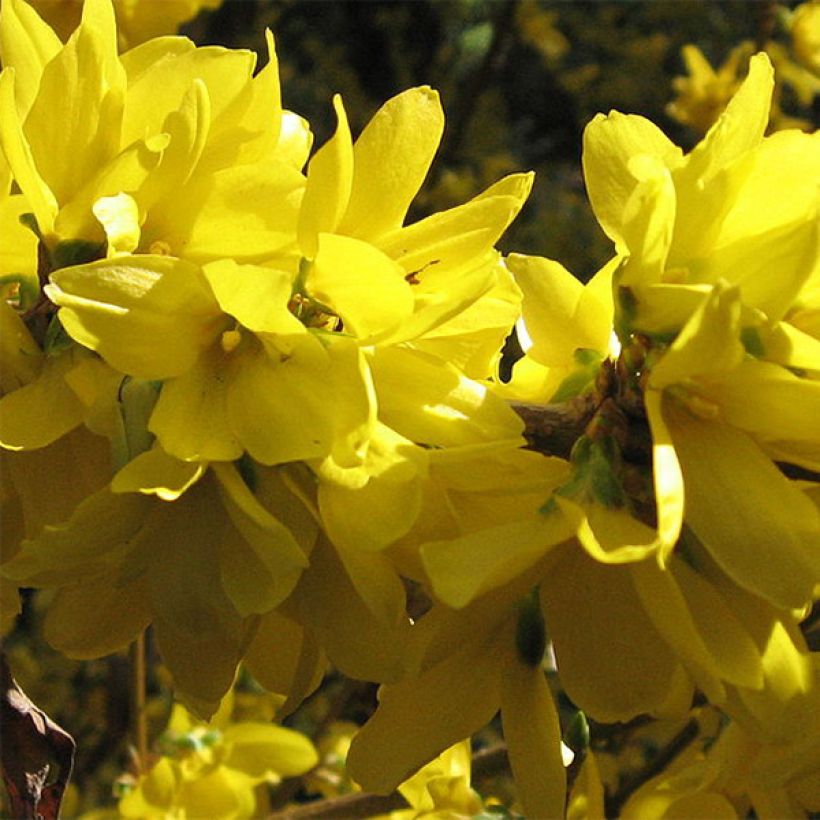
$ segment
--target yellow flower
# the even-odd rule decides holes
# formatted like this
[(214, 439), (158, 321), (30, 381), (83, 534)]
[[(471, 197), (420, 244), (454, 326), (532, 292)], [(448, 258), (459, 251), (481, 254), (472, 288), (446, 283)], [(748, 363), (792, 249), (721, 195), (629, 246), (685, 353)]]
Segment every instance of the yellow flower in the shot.
[(53, 646), (71, 657), (88, 658), (111, 653), (128, 644), (150, 623), (180, 696), (201, 714), (211, 713), (233, 679), (237, 665), (258, 624), (253, 615), (270, 611), (288, 597), (298, 581), (316, 537), (316, 523), (283, 482), (280, 472), (247, 464), (244, 471), (254, 488), (253, 493), (235, 465), (216, 465), (206, 471), (202, 465), (179, 462), (156, 448), (143, 453), (118, 472), (110, 486), (88, 495), (66, 521), (51, 523), (31, 535), (1, 571), (23, 586), (59, 588), (46, 617), (45, 637)]
[(442, 134), (444, 119), (437, 93), (426, 87), (411, 89), (391, 99), (377, 112), (353, 144), (341, 98), (334, 98), (338, 124), (336, 133), (310, 161), (305, 196), (299, 218), (299, 245), (308, 262), (304, 283), (308, 293), (333, 308), (344, 324), (362, 343), (375, 343), (378, 347), (409, 342), (480, 375), (487, 376), (517, 309), (517, 293), (493, 246), (525, 202), (531, 186), (531, 175), (519, 174), (506, 177), (466, 203), (406, 226), (403, 221), (432, 161)]
[(316, 750), (307, 738), (292, 730), (271, 724), (251, 722), (232, 723), (218, 715), (208, 724), (197, 721), (180, 706), (175, 704), (168, 728), (159, 741), (164, 754), (148, 772), (140, 777), (135, 787), (121, 798), (118, 808), (121, 817), (190, 819), (204, 817), (237, 820), (254, 816), (257, 809), (255, 787), (261, 783), (278, 783), (282, 778), (300, 775), (312, 768), (318, 761)]
[(788, 131), (763, 139), (773, 82), (771, 66), (765, 54), (753, 56), (748, 77), (706, 137), (686, 156), (650, 122), (634, 115), (598, 115), (585, 129), (583, 165), (591, 203), (603, 230), (614, 242), (623, 264), (616, 278), (616, 301), (620, 314), (616, 326), (621, 336), (625, 328), (654, 335), (679, 331), (708, 288), (720, 279), (740, 286), (743, 305), (763, 312), (770, 323), (780, 320), (816, 266), (816, 193), (813, 181), (820, 166), (820, 141), (817, 136)]
[(683, 47), (682, 55), (689, 76), (673, 78), (672, 84), (677, 96), (675, 100), (667, 106), (667, 113), (682, 124), (691, 126), (700, 133), (705, 133), (718, 118), (736, 91), (740, 83), (739, 73), (742, 61), (747, 57), (747, 49), (743, 46), (736, 47), (716, 72), (696, 46), (690, 44)]
[[(372, 388), (358, 347), (344, 336), (321, 333), (321, 322), (313, 332), (290, 311), (291, 279), (286, 272), (228, 261), (210, 263), (203, 268), (169, 256), (125, 256), (57, 271), (46, 291), (53, 302), (61, 307), (61, 323), (78, 342), (96, 351), (118, 371), (144, 379), (165, 380), (148, 426), (168, 453), (184, 460), (235, 460), (245, 452), (265, 464), (324, 457), (335, 450), (341, 462), (360, 446), (370, 424)], [(332, 407), (324, 398), (331, 391), (336, 399)]]
[(794, 9), (790, 28), (794, 52), (798, 59), (808, 68), (816, 74), (820, 74), (820, 4), (815, 0), (808, 0), (808, 2), (803, 2)]
[(483, 806), (481, 798), (470, 786), (471, 752), (469, 740), (465, 740), (449, 748), (397, 788), (412, 808), (390, 812), (389, 820), (414, 820), (424, 818), (431, 820), (457, 820), (474, 816), (482, 811)]
[(557, 261), (511, 253), (506, 261), (524, 295), (522, 318), (517, 326), (525, 356), (514, 364), (511, 383), (498, 386), (497, 393), (509, 399), (544, 403), (565, 401), (594, 387), (595, 376), (603, 360), (618, 353), (613, 327), (612, 279), (618, 260), (613, 260), (596, 273), (587, 284), (583, 285)]
[[(800, 493), (768, 459), (778, 458), (815, 469), (817, 448), (813, 419), (817, 382), (810, 377), (820, 362), (817, 340), (789, 321), (817, 271), (817, 205), (813, 171), (820, 171), (820, 143), (815, 136), (786, 131), (763, 140), (772, 83), (771, 68), (764, 54), (751, 61), (749, 76), (703, 141), (686, 157), (653, 125), (642, 118), (613, 114), (593, 120), (585, 134), (584, 166), (591, 201), (602, 227), (614, 241), (622, 263), (614, 279), (616, 308), (615, 326), (627, 350), (638, 340), (645, 350), (637, 366), (647, 390), (645, 401), (653, 436), (655, 492), (663, 557), (673, 548), (685, 516), (724, 568), (740, 583), (784, 607), (801, 607), (815, 582), (817, 567), (811, 556), (817, 536), (817, 517)], [(727, 529), (727, 520), (750, 522), (746, 535)], [(772, 542), (783, 546), (776, 559), (769, 557)], [(790, 581), (776, 571), (789, 564)], [(809, 370), (808, 378), (791, 372), (798, 368)]]
[(622, 816), (628, 820), (674, 816), (732, 818), (746, 816), (751, 810), (761, 816), (784, 817), (802, 817), (817, 811), (820, 780), (820, 756), (816, 740), (818, 730), (816, 696), (813, 710), (804, 712), (805, 723), (798, 733), (785, 741), (775, 742), (757, 737), (734, 721), (724, 727), (716, 721), (700, 720), (701, 731), (693, 743), (662, 773), (641, 786), (625, 804)]
[[(782, 608), (799, 608), (809, 601), (820, 576), (820, 558), (817, 551), (820, 527), (817, 510), (801, 490), (778, 470), (766, 453), (771, 440), (775, 458), (780, 450), (798, 452), (803, 441), (813, 450), (818, 444), (815, 419), (820, 409), (820, 382), (795, 376), (784, 368), (747, 356), (741, 341), (741, 309), (739, 288), (718, 285), (702, 303), (667, 350), (651, 365), (645, 401), (653, 438), (655, 488), (657, 497), (660, 535), (670, 548), (675, 544), (684, 519), (720, 565), (736, 582)], [(809, 454), (808, 463), (817, 466)]]
[(540, 652), (544, 647), (543, 621), (531, 625), (521, 642), (527, 650), (516, 649), (516, 632), (520, 627), (520, 609), (515, 602), (527, 588), (525, 578), (512, 588), (457, 612), (440, 606), (427, 613), (416, 626), (412, 646), (421, 658), (419, 671), (395, 684), (382, 686), (377, 711), (354, 739), (348, 757), (348, 771), (365, 789), (387, 794), (448, 747), (479, 730), (501, 709), (505, 739), (524, 814), (533, 817), (562, 817), (566, 783), (557, 714), (547, 682), (540, 667)]
[[(114, 250), (154, 249), (172, 253), (185, 249), (189, 256), (206, 259), (229, 254), (249, 260), (294, 242), (296, 215), (304, 180), (294, 163), (304, 162), (304, 153), (293, 145), (301, 139), (290, 120), (284, 129), (272, 37), (268, 34), (269, 64), (253, 78), (255, 58), (251, 52), (196, 47), (186, 38), (163, 38), (150, 41), (118, 57), (116, 24), (111, 0), (87, 0), (80, 25), (64, 45), (23, 0), (8, 0), (2, 19), (5, 67), (0, 78), (0, 143), (48, 250), (52, 268), (105, 255), (108, 234), (115, 233)], [(122, 239), (124, 221), (133, 223)]]
[[(192, 18), (203, 8), (216, 8), (222, 0), (168, 0), (158, 3), (153, 0), (113, 0), (118, 24), (118, 39), (120, 46), (124, 49), (158, 36), (175, 33), (178, 27)], [(30, 0), (31, 4), (64, 41), (79, 23), (83, 0)]]

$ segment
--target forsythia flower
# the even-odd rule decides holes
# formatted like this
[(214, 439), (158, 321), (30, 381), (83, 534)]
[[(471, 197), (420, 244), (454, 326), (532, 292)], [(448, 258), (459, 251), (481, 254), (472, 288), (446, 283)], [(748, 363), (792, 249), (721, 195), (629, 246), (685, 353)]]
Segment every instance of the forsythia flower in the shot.
[(747, 56), (747, 49), (743, 46), (736, 47), (716, 71), (695, 45), (685, 45), (682, 50), (682, 56), (689, 76), (673, 78), (672, 85), (677, 95), (675, 100), (667, 106), (667, 114), (685, 125), (689, 125), (700, 133), (706, 133), (723, 111), (726, 105), (735, 93), (740, 83), (739, 72), (742, 63)]
[(251, 722), (230, 722), (218, 715), (209, 725), (198, 721), (176, 704), (168, 726), (159, 742), (164, 754), (119, 801), (119, 817), (180, 819), (205, 817), (238, 820), (255, 816), (257, 805), (255, 787), (262, 783), (278, 783), (282, 778), (300, 775), (312, 768), (318, 761), (316, 750), (307, 738), (292, 730), (271, 724)]
[(818, 730), (816, 702), (804, 716), (807, 722), (799, 733), (783, 743), (757, 738), (735, 723), (723, 725), (708, 713), (700, 718), (701, 731), (693, 744), (661, 774), (642, 785), (625, 804), (622, 816), (627, 820), (667, 817), (672, 813), (687, 816), (736, 818), (746, 816), (752, 810), (759, 816), (786, 817), (803, 817), (817, 811), (820, 780), (820, 759), (816, 740)]
[[(118, 26), (118, 41), (121, 48), (133, 47), (151, 38), (174, 33), (179, 26), (193, 18), (202, 8), (216, 8), (223, 0), (128, 0), (113, 0)], [(31, 4), (64, 41), (79, 24), (83, 0), (31, 0)]]
[[(118, 55), (114, 10), (109, 0), (86, 1), (79, 26), (64, 45), (23, 0), (4, 0), (0, 37), (5, 67), (0, 82), (2, 169), (7, 222), (25, 213), (36, 242), (17, 231), (11, 253), (2, 356), (13, 365), (0, 402), (2, 446), (14, 452), (49, 447), (88, 429), (111, 446), (110, 470), (81, 503), (25, 532), (2, 572), (17, 583), (58, 589), (46, 633), (66, 653), (87, 657), (123, 646), (150, 622), (181, 697), (201, 713), (211, 713), (245, 651), (256, 674), (295, 704), (315, 687), (328, 660), (351, 675), (393, 681), (403, 670), (403, 637), (410, 626), (401, 579), (385, 549), (408, 532), (421, 511), (430, 451), (519, 444), (522, 424), (511, 408), (464, 372), (485, 377), (494, 367), (507, 329), (517, 315), (520, 294), (493, 245), (524, 203), (532, 175), (511, 175), (464, 205), (405, 226), (405, 217), (440, 141), (444, 117), (435, 91), (415, 88), (388, 101), (354, 143), (337, 97), (338, 133), (315, 154), (304, 177), (311, 136), (304, 121), (282, 110), (273, 41), (268, 35), (269, 63), (256, 76), (250, 52), (196, 47), (185, 38), (159, 38)], [(97, 595), (108, 618), (93, 619), (83, 602)], [(45, 117), (58, 111), (67, 126), (55, 131)], [(265, 651), (265, 641), (281, 643), (280, 657)], [(10, 175), (22, 193), (6, 196)]]

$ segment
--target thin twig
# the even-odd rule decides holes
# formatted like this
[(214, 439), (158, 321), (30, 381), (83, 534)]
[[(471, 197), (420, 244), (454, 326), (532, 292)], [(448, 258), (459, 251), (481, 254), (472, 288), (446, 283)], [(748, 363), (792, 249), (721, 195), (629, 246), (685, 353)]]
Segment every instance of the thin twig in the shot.
[(268, 815), (267, 820), (341, 820), (345, 818), (365, 818), (386, 813), (408, 807), (407, 801), (397, 792), (385, 796), (368, 793), (349, 794), (308, 803)]
[(140, 774), (147, 768), (148, 758), (148, 740), (146, 702), (146, 666), (145, 655), (146, 647), (144, 630), (131, 645), (129, 650), (131, 669), (131, 735), (137, 758), (137, 764)]
[(606, 802), (606, 817), (619, 817), (623, 805), (638, 788), (663, 771), (698, 735), (699, 725), (697, 720), (692, 719), (671, 740), (668, 744), (659, 751), (645, 767), (633, 775), (626, 778), (622, 781), (618, 789)]

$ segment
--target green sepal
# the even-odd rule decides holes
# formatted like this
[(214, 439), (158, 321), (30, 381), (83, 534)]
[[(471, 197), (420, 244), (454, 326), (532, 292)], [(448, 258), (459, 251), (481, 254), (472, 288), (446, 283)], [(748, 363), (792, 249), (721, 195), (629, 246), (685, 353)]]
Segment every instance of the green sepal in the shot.
[(88, 263), (106, 257), (107, 241), (102, 243), (76, 239), (59, 242), (50, 252), (51, 271), (70, 266)]
[(252, 494), (255, 490), (258, 483), (258, 477), (255, 463), (248, 453), (243, 453), (241, 457), (236, 460), (235, 464), (240, 476)]
[(583, 711), (577, 710), (573, 715), (568, 724), (564, 733), (563, 741), (571, 750), (577, 754), (587, 749), (590, 744), (590, 730), (588, 722)]
[(555, 492), (560, 495), (577, 501), (592, 500), (606, 507), (623, 507), (628, 501), (620, 480), (620, 450), (612, 435), (594, 439), (584, 435), (575, 442), (570, 456), (573, 472), (569, 481)]
[(541, 608), (537, 588), (536, 588), (520, 602), (515, 640), (518, 657), (526, 666), (537, 667), (541, 664), (547, 643), (547, 636), (546, 627)]
[(577, 348), (573, 355), (578, 368), (562, 381), (550, 399), (551, 404), (564, 402), (590, 391), (595, 386), (597, 373), (605, 357), (597, 351), (586, 348)]
[(746, 327), (741, 330), (740, 339), (747, 353), (756, 358), (762, 358), (765, 354), (765, 348), (757, 328), (751, 327)]
[(50, 321), (47, 328), (43, 345), (45, 354), (52, 357), (60, 355), (72, 345), (73, 341), (64, 328), (59, 318), (59, 314), (55, 314)]
[(42, 235), (38, 223), (34, 214), (30, 212), (28, 213), (19, 214), (18, 220), (22, 225), (32, 231), (37, 238), (42, 242)]

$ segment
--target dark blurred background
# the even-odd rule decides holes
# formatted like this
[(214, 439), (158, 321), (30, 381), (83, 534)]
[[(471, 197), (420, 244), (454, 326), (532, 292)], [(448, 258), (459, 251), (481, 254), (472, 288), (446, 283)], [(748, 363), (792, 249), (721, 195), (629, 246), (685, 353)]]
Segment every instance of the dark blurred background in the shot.
[(342, 93), (355, 136), (385, 99), (413, 85), (428, 84), (440, 91), (447, 119), (444, 143), (412, 217), (459, 203), (510, 171), (536, 170), (536, 187), (524, 212), (506, 235), (501, 249), (546, 255), (559, 260), (584, 281), (611, 255), (611, 245), (597, 227), (586, 202), (580, 168), (581, 138), (585, 124), (597, 113), (613, 109), (647, 116), (683, 147), (690, 148), (700, 136), (669, 117), (664, 109), (673, 97), (672, 78), (685, 72), (679, 51), (684, 44), (695, 43), (716, 67), (741, 40), (759, 41), (774, 33), (774, 3), (739, 0), (664, 0), (545, 2), (528, 0), (226, 0), (219, 9), (203, 13), (183, 31), (199, 43), (251, 48), (264, 55), (264, 29), (269, 26), (276, 37), (285, 106), (309, 119), (320, 145), (335, 128), (330, 99), (334, 93)]

